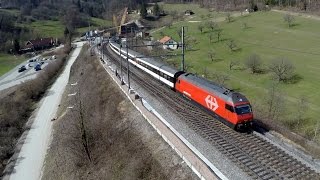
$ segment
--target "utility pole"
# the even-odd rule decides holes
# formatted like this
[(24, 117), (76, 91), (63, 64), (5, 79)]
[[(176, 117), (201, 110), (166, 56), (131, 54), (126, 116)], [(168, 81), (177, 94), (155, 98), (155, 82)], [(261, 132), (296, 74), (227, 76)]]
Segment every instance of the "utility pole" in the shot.
[(100, 37), (100, 42), (101, 54), (101, 58), (103, 61), (103, 36)]
[(128, 50), (128, 43), (129, 45), (128, 40), (128, 35), (127, 26), (126, 29), (126, 53), (127, 67), (127, 73), (128, 87), (129, 91), (130, 89), (130, 78), (129, 73), (130, 75), (129, 65)]
[(120, 75), (121, 85), (123, 85), (124, 84), (122, 76), (122, 58), (121, 53), (122, 43), (120, 43), (120, 48), (119, 49), (120, 53), (119, 51), (120, 59)]
[(130, 62), (129, 64), (128, 53), (128, 45), (126, 46), (127, 50), (126, 48), (127, 52), (126, 51), (127, 64), (127, 72), (128, 84), (128, 88), (130, 91), (130, 73), (129, 66)]
[(182, 26), (182, 36), (181, 34), (182, 42), (182, 57), (181, 68), (179, 68), (183, 71), (185, 71), (185, 49), (184, 34), (184, 28), (186, 27)]

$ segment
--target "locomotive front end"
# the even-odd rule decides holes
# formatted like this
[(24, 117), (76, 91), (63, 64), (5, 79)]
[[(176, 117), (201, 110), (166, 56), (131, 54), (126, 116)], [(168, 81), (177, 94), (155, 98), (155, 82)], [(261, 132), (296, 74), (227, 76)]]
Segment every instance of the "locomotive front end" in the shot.
[(238, 122), (236, 128), (238, 130), (249, 129), (253, 128), (252, 127), (253, 114), (252, 109), (250, 104), (240, 104), (242, 105), (238, 105), (234, 108), (237, 115)]

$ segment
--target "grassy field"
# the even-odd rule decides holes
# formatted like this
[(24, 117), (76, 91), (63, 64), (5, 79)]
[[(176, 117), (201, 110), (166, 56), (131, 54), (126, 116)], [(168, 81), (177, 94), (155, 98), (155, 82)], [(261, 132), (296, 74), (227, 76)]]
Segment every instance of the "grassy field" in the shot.
[[(54, 37), (56, 38), (63, 37), (63, 35), (65, 27), (61, 21), (41, 20), (33, 22), (30, 24), (20, 24), (20, 26), (25, 26), (34, 30), (39, 36), (44, 37)], [(100, 27), (107, 26), (111, 25), (112, 23), (113, 22), (97, 18), (91, 18), (92, 23), (91, 28), (91, 29), (95, 29)], [(81, 28), (77, 28), (77, 32), (81, 34), (89, 30), (89, 27), (85, 27)]]
[(28, 27), (33, 29), (39, 36), (44, 37), (53, 37), (57, 38), (59, 37), (63, 37), (64, 30), (65, 28), (61, 21), (55, 21), (43, 20), (41, 21), (36, 21), (31, 23)]
[[(96, 29), (98, 28), (112, 26), (112, 21), (108, 20), (106, 20), (98, 18), (91, 18), (91, 20), (93, 24), (90, 28), (92, 29)], [(89, 27), (85, 27), (81, 28), (78, 28), (77, 31), (78, 32), (81, 34), (88, 31), (89, 29)]]
[(179, 13), (183, 13), (183, 15), (186, 10), (192, 10), (194, 13), (195, 14), (189, 17), (192, 18), (188, 20), (197, 21), (207, 19), (210, 17), (213, 18), (221, 17), (225, 15), (225, 12), (221, 12), (209, 11), (209, 10), (204, 8), (200, 8), (199, 5), (195, 4), (171, 4), (159, 3), (159, 6), (164, 10), (167, 12), (170, 12), (175, 11)]
[[(287, 24), (283, 21), (283, 14), (274, 12), (260, 12), (240, 17), (235, 17), (231, 23), (225, 21), (218, 24), (222, 29), (222, 41), (209, 43), (209, 35), (212, 31), (206, 28), (203, 34), (197, 28), (199, 23), (180, 22), (170, 28), (166, 28), (154, 34), (156, 38), (160, 38), (160, 32), (173, 37), (174, 39), (179, 40), (177, 29), (182, 26), (187, 26), (187, 36), (191, 36), (196, 38), (198, 42), (195, 46), (195, 50), (186, 52), (186, 62), (191, 67), (190, 71), (202, 74), (205, 66), (209, 72), (214, 73), (226, 74), (230, 79), (227, 83), (228, 87), (238, 90), (247, 96), (256, 107), (265, 108), (268, 88), (275, 82), (270, 72), (254, 75), (247, 70), (243, 64), (248, 56), (254, 53), (260, 56), (264, 64), (264, 68), (267, 69), (267, 65), (276, 58), (282, 57), (286, 58), (292, 62), (296, 68), (296, 72), (301, 78), (296, 84), (290, 84), (278, 83), (279, 89), (284, 97), (285, 109), (280, 121), (284, 124), (294, 124), (299, 106), (299, 101), (302, 96), (307, 97), (309, 104), (306, 113), (305, 119), (302, 126), (295, 126), (291, 128), (311, 138), (313, 135), (315, 126), (318, 120), (319, 107), (320, 103), (320, 80), (320, 59), (319, 33), (320, 25), (319, 21), (299, 17), (295, 17), (295, 26), (289, 28)], [(233, 52), (228, 48), (227, 43), (232, 38), (241, 50)], [(241, 63), (237, 70), (229, 70), (229, 64), (231, 60), (240, 62)], [(215, 51), (217, 61), (212, 62), (208, 56), (209, 51)], [(247, 24), (248, 28), (243, 28), (243, 23)], [(177, 57), (174, 61), (179, 61)]]
[(0, 76), (1, 76), (12, 69), (13, 68), (22, 62), (25, 58), (24, 58), (20, 56), (14, 56), (6, 54), (0, 54)]

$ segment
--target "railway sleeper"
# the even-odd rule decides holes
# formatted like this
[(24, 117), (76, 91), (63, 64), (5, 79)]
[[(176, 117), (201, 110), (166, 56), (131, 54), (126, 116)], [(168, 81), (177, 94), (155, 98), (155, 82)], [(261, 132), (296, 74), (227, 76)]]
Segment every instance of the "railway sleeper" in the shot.
[(269, 180), (272, 179), (279, 179), (277, 178), (276, 178), (274, 174), (269, 173), (263, 176), (260, 177), (263, 179)]
[(252, 161), (247, 158), (245, 159), (244, 159), (241, 161), (246, 167), (248, 163)]
[(263, 177), (268, 175), (271, 174), (270, 172), (264, 169), (260, 170), (262, 171), (257, 172), (257, 174), (259, 177)]

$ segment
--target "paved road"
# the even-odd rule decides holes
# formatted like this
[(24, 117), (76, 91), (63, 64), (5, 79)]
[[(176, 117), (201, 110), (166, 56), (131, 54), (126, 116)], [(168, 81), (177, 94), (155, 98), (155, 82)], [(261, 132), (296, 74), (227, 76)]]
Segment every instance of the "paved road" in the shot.
[[(34, 70), (34, 67), (30, 67), (26, 66), (27, 68), (28, 69), (24, 71), (19, 73), (18, 70), (22, 65), (27, 65), (29, 60), (34, 59), (41, 57), (40, 55), (27, 59), (27, 60), (18, 65), (14, 68), (2, 76), (0, 78), (0, 91), (11, 87), (19, 84), (23, 82), (23, 81), (30, 80), (35, 78), (38, 72)], [(61, 46), (55, 48), (53, 51), (65, 47), (63, 45), (59, 45)], [(42, 66), (42, 68), (46, 66), (48, 63), (45, 62)], [(36, 63), (37, 62), (33, 62), (32, 65), (35, 65)], [(45, 52), (49, 52), (53, 50), (52, 49), (47, 51)]]
[[(7, 74), (4, 75), (0, 81), (0, 91), (11, 87), (19, 84), (25, 81), (30, 80), (36, 78), (37, 74), (41, 71), (36, 71), (35, 72), (34, 67), (30, 67), (26, 66), (28, 68), (24, 71), (19, 73), (18, 70), (22, 65), (26, 65), (27, 63), (27, 61), (22, 63), (16, 67)], [(44, 68), (49, 63), (45, 62), (41, 67)]]
[(17, 180), (32, 180), (41, 179), (42, 173), (42, 169), (47, 149), (49, 145), (52, 127), (51, 119), (54, 118), (64, 90), (68, 82), (71, 67), (74, 62), (78, 56), (82, 48), (83, 42), (76, 43), (77, 47), (73, 52), (70, 58), (66, 67), (62, 73), (47, 93), (48, 95), (42, 99), (41, 103), (31, 128), (27, 135), (25, 136), (23, 145), (19, 154), (13, 171), (11, 175), (4, 177), (4, 179)]

